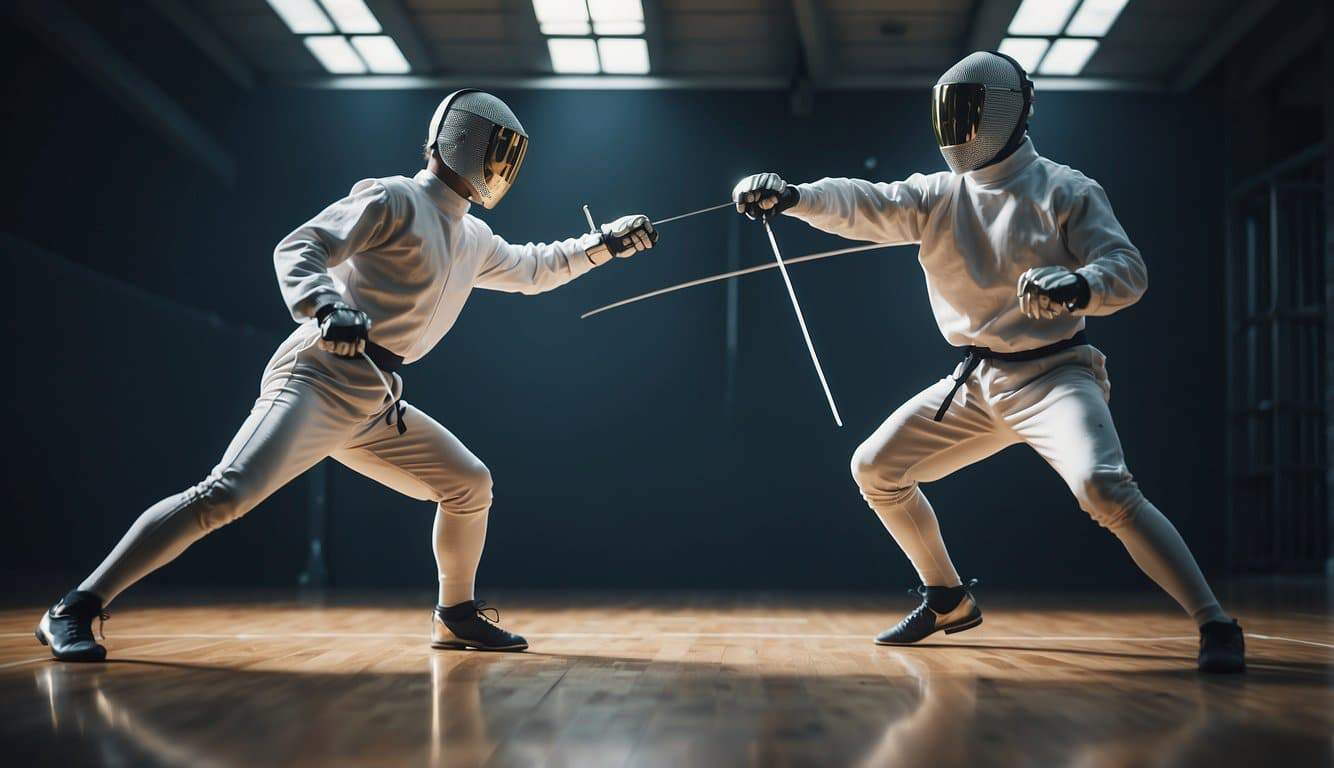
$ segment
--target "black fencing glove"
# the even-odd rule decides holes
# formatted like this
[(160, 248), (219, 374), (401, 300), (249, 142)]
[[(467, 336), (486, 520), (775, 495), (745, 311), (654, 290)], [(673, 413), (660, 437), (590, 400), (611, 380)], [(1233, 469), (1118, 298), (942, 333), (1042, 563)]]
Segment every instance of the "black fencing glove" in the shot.
[(320, 348), (335, 355), (351, 358), (359, 355), (364, 351), (372, 321), (365, 313), (340, 301), (336, 301), (320, 305), (315, 314), (320, 330)]
[(1091, 295), (1088, 281), (1079, 273), (1062, 266), (1046, 266), (1028, 269), (1019, 279), (1017, 289), (1021, 312), (1031, 319), (1052, 319), (1066, 312), (1084, 308), (1088, 305)]
[(799, 195), (796, 187), (787, 185), (781, 177), (774, 173), (760, 173), (743, 178), (733, 189), (733, 199), (738, 213), (742, 213), (752, 220), (774, 216), (798, 203)]
[(601, 265), (613, 257), (626, 258), (638, 253), (652, 248), (659, 238), (659, 234), (646, 215), (626, 215), (600, 227), (601, 241), (586, 251), (587, 256), (595, 264)]

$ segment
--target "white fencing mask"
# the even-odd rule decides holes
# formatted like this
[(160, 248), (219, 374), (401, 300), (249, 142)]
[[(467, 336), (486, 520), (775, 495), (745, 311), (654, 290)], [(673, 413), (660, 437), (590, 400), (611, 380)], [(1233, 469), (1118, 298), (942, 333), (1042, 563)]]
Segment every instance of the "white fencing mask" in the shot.
[(471, 188), (470, 200), (491, 210), (509, 190), (518, 174), (528, 147), (528, 136), (512, 111), (502, 100), (490, 94), (474, 89), (464, 89), (448, 95), (436, 109), (428, 129), (427, 144), (434, 147), (445, 165), (468, 183)]
[(932, 92), (932, 124), (941, 153), (952, 171), (960, 173), (978, 169), (1009, 155), (1023, 139), (1033, 108), (1033, 85), (1020, 65), (1007, 55), (991, 52), (975, 52), (961, 60), (940, 77)]

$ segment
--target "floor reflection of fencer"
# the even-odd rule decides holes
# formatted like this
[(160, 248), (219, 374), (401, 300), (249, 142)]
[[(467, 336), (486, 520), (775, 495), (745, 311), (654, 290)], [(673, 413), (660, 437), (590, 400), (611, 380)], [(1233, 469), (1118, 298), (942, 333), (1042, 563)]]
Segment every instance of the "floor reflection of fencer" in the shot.
[(874, 746), (858, 763), (859, 768), (879, 768), (883, 766), (922, 766), (926, 768), (953, 765), (966, 765), (970, 760), (971, 747), (968, 741), (959, 737), (972, 727), (977, 704), (977, 677), (969, 674), (957, 675), (933, 672), (927, 663), (910, 653), (897, 652), (891, 654), (914, 684), (920, 698), (916, 708), (906, 717), (890, 721)]

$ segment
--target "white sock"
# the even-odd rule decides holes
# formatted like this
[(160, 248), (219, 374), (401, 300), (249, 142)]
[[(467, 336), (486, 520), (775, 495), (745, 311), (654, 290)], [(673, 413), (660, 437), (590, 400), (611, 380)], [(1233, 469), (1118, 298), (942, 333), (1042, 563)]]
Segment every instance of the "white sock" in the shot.
[(473, 600), (475, 575), (483, 552), (486, 533), (488, 510), (459, 514), (438, 507), (433, 529), (434, 550), (439, 576), (438, 604), (446, 607)]

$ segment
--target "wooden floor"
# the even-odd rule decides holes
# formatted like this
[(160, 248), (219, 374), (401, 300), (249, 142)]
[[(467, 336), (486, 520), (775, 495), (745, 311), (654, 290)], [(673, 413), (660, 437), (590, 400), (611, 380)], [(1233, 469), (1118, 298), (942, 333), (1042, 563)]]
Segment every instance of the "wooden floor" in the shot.
[(876, 648), (869, 639), (911, 605), (908, 598), (504, 596), (504, 622), (533, 643), (525, 655), (430, 651), (425, 641), (430, 602), (382, 596), (309, 601), (288, 594), (221, 599), (122, 600), (106, 627), (113, 663), (84, 665), (51, 663), (30, 634), (42, 607), (0, 611), (0, 752), (8, 765), (526, 765), (1178, 766), (1334, 765), (1334, 636), (1326, 602), (1243, 612), (1252, 669), (1244, 677), (1204, 678), (1194, 673), (1194, 627), (1159, 601), (1124, 603), (1101, 597), (1055, 602), (983, 595), (987, 622), (976, 630), (913, 649)]

